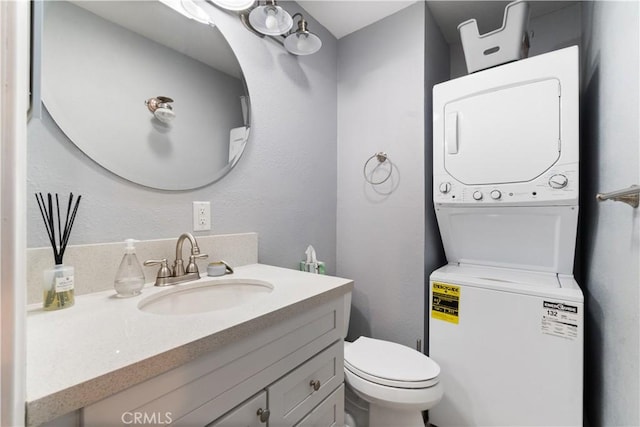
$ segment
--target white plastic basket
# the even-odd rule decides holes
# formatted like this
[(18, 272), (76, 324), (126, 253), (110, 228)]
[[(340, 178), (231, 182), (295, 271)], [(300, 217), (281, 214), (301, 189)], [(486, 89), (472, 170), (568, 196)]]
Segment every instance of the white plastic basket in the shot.
[(479, 33), (476, 19), (470, 19), (458, 25), (458, 29), (460, 34), (468, 72), (471, 73), (505, 63), (528, 57), (529, 42), (528, 35), (529, 5), (526, 1), (518, 0), (507, 5), (504, 14), (502, 27), (498, 29), (482, 35)]

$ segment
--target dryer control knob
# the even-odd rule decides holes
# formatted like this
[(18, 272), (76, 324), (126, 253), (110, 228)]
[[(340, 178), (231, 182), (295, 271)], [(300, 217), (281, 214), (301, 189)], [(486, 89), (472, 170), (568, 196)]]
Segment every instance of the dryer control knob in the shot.
[(499, 200), (500, 199), (502, 195), (500, 191), (498, 190), (492, 190), (490, 194), (492, 199), (497, 200)]
[(475, 191), (473, 194), (473, 198), (478, 201), (481, 200), (482, 200), (483, 196), (482, 192), (478, 191)]
[(549, 179), (549, 186), (555, 189), (560, 189), (566, 187), (568, 183), (568, 179), (565, 175), (559, 174), (553, 174)]
[(451, 190), (451, 183), (449, 182), (444, 182), (439, 185), (439, 191), (444, 194), (446, 194), (450, 192)]

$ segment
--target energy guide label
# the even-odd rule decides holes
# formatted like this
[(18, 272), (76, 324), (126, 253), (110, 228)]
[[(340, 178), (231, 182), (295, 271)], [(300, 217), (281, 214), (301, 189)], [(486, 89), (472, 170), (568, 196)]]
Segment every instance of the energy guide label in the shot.
[(541, 328), (542, 333), (572, 340), (576, 339), (578, 335), (578, 307), (560, 302), (547, 301), (543, 301), (542, 309)]
[(431, 317), (435, 319), (446, 321), (451, 323), (458, 324), (459, 320), (460, 287), (444, 283), (437, 282), (433, 282), (432, 287), (432, 302)]

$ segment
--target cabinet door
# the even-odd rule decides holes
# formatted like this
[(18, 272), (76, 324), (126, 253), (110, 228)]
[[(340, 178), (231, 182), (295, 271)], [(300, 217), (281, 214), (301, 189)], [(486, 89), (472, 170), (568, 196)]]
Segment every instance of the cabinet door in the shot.
[(267, 407), (267, 396), (265, 390), (256, 395), (232, 410), (225, 415), (209, 424), (205, 427), (225, 427), (229, 426), (238, 427), (263, 427), (267, 425), (269, 414)]
[(300, 420), (337, 388), (343, 383), (344, 376), (343, 365), (343, 341), (338, 341), (285, 376), (267, 388), (269, 403), (269, 408), (271, 410), (270, 427), (292, 426)]
[(315, 408), (303, 419), (295, 427), (344, 427), (344, 383), (319, 405)]

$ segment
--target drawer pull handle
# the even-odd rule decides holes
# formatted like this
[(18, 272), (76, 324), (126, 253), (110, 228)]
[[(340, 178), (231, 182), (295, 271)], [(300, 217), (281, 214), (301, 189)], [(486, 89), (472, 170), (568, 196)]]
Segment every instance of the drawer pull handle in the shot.
[(313, 389), (314, 391), (318, 391), (321, 386), (321, 382), (318, 380), (312, 380), (310, 383), (310, 385)]
[(257, 414), (259, 417), (260, 422), (265, 423), (268, 421), (270, 415), (270, 411), (268, 409), (264, 409), (264, 411), (262, 408), (258, 409)]

